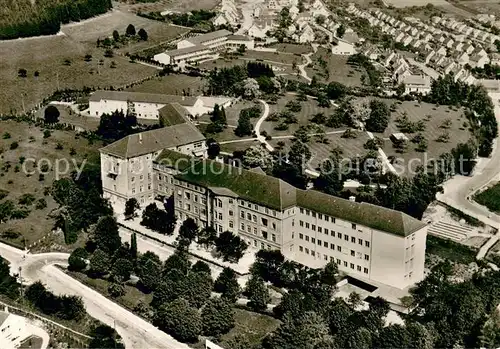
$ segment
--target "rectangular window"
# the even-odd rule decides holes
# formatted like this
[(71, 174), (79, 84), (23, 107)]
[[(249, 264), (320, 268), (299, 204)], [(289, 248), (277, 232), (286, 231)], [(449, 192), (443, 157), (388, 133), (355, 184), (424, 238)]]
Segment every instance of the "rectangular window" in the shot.
[(306, 254), (309, 254), (309, 250), (310, 249), (306, 248), (305, 249)]
[(244, 219), (245, 215), (244, 211), (240, 211), (240, 218), (243, 219)]
[(322, 233), (322, 227), (319, 227), (318, 225), (318, 232), (321, 233)]
[(329, 215), (328, 217), (326, 214), (324, 218), (326, 222), (329, 222)]
[(341, 264), (341, 260), (337, 258), (336, 261), (339, 266)]
[(299, 239), (303, 239), (304, 237), (302, 233), (299, 233)]
[(300, 208), (300, 213), (303, 214), (304, 213), (304, 209), (302, 208)]
[(348, 235), (344, 235), (344, 239), (345, 241), (349, 241), (349, 236)]
[(250, 213), (247, 213), (247, 220), (250, 221), (252, 220), (252, 217)]
[(222, 213), (220, 213), (218, 214), (219, 220), (221, 220), (223, 219)]
[(364, 273), (367, 274), (368, 274), (368, 268), (364, 268)]
[(302, 228), (304, 226), (304, 222), (301, 220), (300, 219), (299, 224)]
[(365, 241), (365, 245), (366, 247), (370, 247), (370, 242), (369, 241)]
[(306, 210), (306, 215), (310, 216), (308, 215), (310, 215), (310, 211), (308, 210)]
[[(328, 256), (326, 255), (324, 255), (324, 260), (327, 261), (328, 260)], [(331, 257), (329, 258), (333, 260), (333, 257)]]
[(232, 210), (229, 210), (229, 216), (231, 216), (231, 218), (234, 214)]
[(243, 223), (241, 223), (241, 230), (243, 230), (244, 232), (245, 228), (245, 224)]
[(263, 238), (267, 240), (268, 238), (268, 233), (266, 231), (262, 231), (262, 234)]
[(323, 246), (327, 248), (328, 248), (328, 242), (324, 241)]
[(274, 234), (272, 234), (272, 241), (275, 242), (276, 242), (276, 235)]
[(268, 220), (265, 218), (261, 218), (262, 225), (266, 226), (267, 228), (268, 224)]
[(348, 267), (348, 262), (346, 261), (343, 262), (344, 266), (344, 267)]
[(353, 269), (354, 269), (355, 265), (352, 263), (350, 263), (350, 268)]
[(341, 233), (337, 233), (337, 238), (342, 239), (342, 234)]
[(257, 223), (255, 222), (257, 222), (257, 218), (256, 215), (253, 215), (252, 218), (253, 222)]
[(363, 240), (359, 238), (358, 239), (359, 246), (360, 244), (362, 247), (363, 243)]
[(369, 261), (369, 255), (365, 254), (364, 257), (365, 260), (368, 261)]
[(353, 250), (351, 250), (351, 256), (355, 257), (353, 256), (355, 256), (355, 251)]
[(258, 229), (255, 227), (254, 226), (253, 232), (256, 236), (258, 232)]
[(316, 231), (316, 225), (312, 224), (311, 227), (312, 230), (315, 231)]
[(337, 251), (341, 252), (341, 246), (337, 246)]
[(301, 246), (299, 246), (299, 251), (302, 252), (303, 252), (303, 247)]
[[(276, 223), (273, 222), (272, 225), (272, 229), (275, 230), (276, 230)], [(292, 224), (293, 226), (293, 221)]]
[(305, 225), (306, 225), (306, 229), (309, 229), (310, 225), (310, 224), (306, 222)]
[(320, 247), (322, 245), (322, 241), (321, 240), (317, 240), (317, 243)]
[(351, 237), (351, 243), (356, 243), (356, 238), (355, 237)]
[(233, 199), (229, 199), (229, 204), (233, 204)]
[(331, 243), (330, 244), (330, 249), (335, 250), (335, 245)]
[(316, 240), (315, 238), (311, 238), (311, 241), (314, 245)]
[(311, 255), (314, 256), (315, 256), (315, 251), (311, 250)]
[(356, 230), (356, 224), (352, 223), (352, 229), (355, 230)]
[(318, 218), (321, 219), (323, 218), (323, 215), (322, 214), (318, 214)]
[(307, 234), (305, 237), (306, 242), (307, 241), (309, 241), (309, 237)]
[(247, 227), (247, 232), (250, 233), (251, 233), (251, 227), (249, 224)]
[(234, 224), (233, 221), (229, 221), (229, 227), (232, 228), (233, 228)]
[(357, 271), (360, 272), (361, 272), (362, 268), (361, 266), (357, 265)]
[(312, 213), (312, 217), (316, 217), (316, 213), (314, 212), (310, 212)]
[(332, 217), (333, 218), (331, 218), (333, 223), (335, 224), (336, 223), (336, 219)]
[(326, 227), (324, 230), (325, 235), (328, 235), (329, 233), (329, 231)]

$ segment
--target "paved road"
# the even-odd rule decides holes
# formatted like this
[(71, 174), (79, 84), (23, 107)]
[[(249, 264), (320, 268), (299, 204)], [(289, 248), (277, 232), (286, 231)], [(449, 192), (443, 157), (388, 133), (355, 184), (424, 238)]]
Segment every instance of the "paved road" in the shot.
[(419, 68), (426, 74), (432, 78), (435, 79), (437, 79), (440, 75), (438, 72), (421, 62), (418, 62), (412, 58), (407, 58), (407, 59), (409, 62), (411, 64), (418, 67)]
[(0, 243), (0, 255), (11, 263), (11, 271), (17, 273), (22, 266), (21, 276), (23, 280), (30, 281), (40, 280), (51, 290), (57, 294), (68, 294), (82, 296), (87, 312), (93, 317), (110, 326), (114, 326), (122, 338), (126, 348), (142, 348), (189, 349), (188, 346), (175, 340), (164, 332), (159, 330), (149, 323), (130, 312), (93, 290), (72, 278), (57, 268), (52, 264), (66, 264), (69, 255), (62, 253), (51, 253), (32, 255), (4, 244)]
[(268, 142), (265, 138), (265, 137), (261, 135), (260, 130), (260, 128), (262, 124), (268, 116), (269, 114), (270, 109), (268, 103), (267, 103), (263, 100), (259, 100), (259, 102), (263, 104), (264, 108), (263, 114), (262, 115), (257, 122), (254, 128), (254, 131), (256, 135), (257, 140), (264, 145), (268, 151), (272, 152), (274, 149)]
[(297, 66), (297, 67), (299, 70), (301, 76), (309, 82), (313, 81), (311, 80), (313, 79), (309, 77), (306, 70), (305, 69), (312, 61), (310, 57), (313, 53), (307, 53), (309, 54), (305, 54), (301, 55), (305, 58), (306, 62), (303, 64)]

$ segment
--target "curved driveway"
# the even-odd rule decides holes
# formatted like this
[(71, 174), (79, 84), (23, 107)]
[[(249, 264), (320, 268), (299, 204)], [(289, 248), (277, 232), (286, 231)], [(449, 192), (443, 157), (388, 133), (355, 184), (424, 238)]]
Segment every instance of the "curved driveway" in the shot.
[(114, 327), (122, 338), (126, 348), (141, 349), (145, 348), (152, 349), (160, 348), (165, 349), (190, 349), (187, 345), (177, 341), (148, 322), (137, 316), (61, 271), (53, 264), (66, 264), (69, 255), (64, 253), (51, 253), (31, 255), (10, 246), (0, 243), (0, 255), (11, 263), (11, 272), (18, 273), (21, 266), (21, 278), (28, 282), (40, 280), (52, 291), (57, 294), (68, 294), (82, 297), (87, 311), (89, 315), (112, 327)]

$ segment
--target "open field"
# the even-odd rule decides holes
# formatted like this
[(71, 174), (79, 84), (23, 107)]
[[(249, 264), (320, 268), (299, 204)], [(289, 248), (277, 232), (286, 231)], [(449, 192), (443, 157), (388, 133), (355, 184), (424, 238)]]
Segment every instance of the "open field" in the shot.
[(160, 93), (174, 95), (182, 95), (185, 90), (188, 95), (201, 95), (205, 84), (202, 78), (179, 74), (169, 75), (162, 77), (157, 77), (126, 89), (128, 91), (150, 93)]
[[(324, 48), (320, 47), (317, 52), (311, 56), (313, 64), (305, 68), (311, 78), (316, 74), (319, 81), (327, 83), (334, 81), (339, 82), (347, 86), (354, 87), (362, 85), (361, 78), (364, 72), (359, 70), (360, 68), (347, 64), (348, 56), (338, 55), (333, 55)], [(327, 67), (329, 74), (327, 79), (323, 77), (324, 73), (324, 69), (320, 66), (319, 61), (320, 58), (326, 61)]]
[(313, 52), (312, 46), (310, 45), (303, 44), (281, 43), (277, 43), (270, 46), (268, 47), (271, 48), (275, 48), (277, 51), (285, 53), (299, 54), (304, 54), (308, 53)]
[[(92, 46), (79, 43), (64, 36), (55, 36), (42, 38), (0, 42), (0, 80), (5, 88), (0, 91), (0, 113), (19, 113), (23, 111), (23, 102), (25, 110), (29, 110), (58, 89), (79, 89), (85, 86), (102, 87), (119, 86), (156, 74), (157, 70), (154, 68), (135, 63), (130, 63), (127, 58), (118, 56), (111, 58), (104, 57), (103, 51)], [(27, 69), (27, 78), (18, 77), (18, 69)], [(83, 58), (87, 54), (92, 54), (92, 61), (86, 63)], [(116, 63), (116, 68), (110, 68), (112, 60)], [(70, 66), (63, 63), (66, 59), (70, 61)], [(34, 76), (35, 71), (39, 71), (39, 77)], [(103, 65), (97, 63), (102, 59)]]
[(158, 11), (160, 12), (168, 10), (181, 12), (185, 12), (195, 10), (199, 10), (203, 9), (208, 10), (212, 9), (218, 5), (220, 1), (218, 0), (160, 0), (155, 2), (147, 3), (139, 3), (131, 5), (125, 5), (132, 11), (137, 12), (153, 12)]
[(236, 151), (244, 151), (249, 148), (253, 146), (259, 146), (261, 143), (255, 139), (253, 139), (248, 141), (242, 142), (238, 142), (226, 144), (220, 144), (221, 151), (223, 152), (232, 153)]
[[(158, 73), (157, 69), (137, 63), (130, 63), (127, 58), (116, 54), (111, 58), (104, 57), (104, 50), (96, 47), (96, 40), (111, 36), (114, 29), (123, 34), (128, 24), (134, 24), (137, 30), (144, 27), (149, 35), (148, 41), (133, 43), (118, 50), (123, 52), (146, 48), (172, 39), (187, 29), (147, 19), (132, 14), (114, 10), (114, 11), (92, 19), (63, 26), (61, 35), (0, 42), (0, 80), (3, 86), (9, 86), (0, 91), (0, 113), (20, 113), (33, 107), (58, 89), (78, 89), (85, 86), (102, 87), (119, 87)], [(27, 78), (18, 77), (18, 69), (27, 69)], [(85, 62), (83, 57), (89, 53), (92, 57), (91, 62)], [(116, 63), (116, 68), (111, 68), (112, 61)], [(39, 77), (34, 76), (35, 71), (39, 72)], [(65, 60), (69, 60), (69, 64), (64, 64)], [(98, 64), (101, 59), (103, 64)]]
[[(334, 107), (324, 108), (319, 107), (317, 102), (314, 99), (310, 98), (306, 101), (300, 102), (302, 108), (300, 112), (292, 113), (298, 118), (298, 123), (294, 124), (290, 124), (288, 130), (282, 131), (274, 129), (281, 122), (270, 121), (266, 121), (262, 123), (261, 132), (266, 131), (268, 135), (277, 136), (281, 136), (292, 135), (301, 126), (311, 125), (310, 119), (316, 114), (321, 112), (327, 117), (333, 113), (335, 109)], [(270, 104), (270, 115), (284, 111), (288, 102), (297, 100), (296, 95), (289, 93), (278, 100), (276, 104)], [(326, 133), (335, 129), (324, 127)]]
[(253, 50), (246, 50), (242, 57), (246, 59), (268, 62), (274, 62), (291, 65), (294, 63), (298, 65), (302, 63), (302, 58), (300, 54), (276, 52), (257, 51)]
[[(374, 135), (384, 138), (385, 143), (383, 148), (387, 156), (394, 156), (399, 159), (394, 165), (404, 166), (406, 173), (410, 171), (415, 171), (417, 166), (432, 159), (437, 159), (442, 154), (450, 151), (459, 143), (466, 143), (471, 137), (467, 121), (463, 114), (463, 110), (451, 109), (446, 106), (440, 106), (412, 101), (406, 101), (398, 105), (396, 111), (391, 113), (391, 121), (383, 134), (378, 134), (374, 133)], [(416, 145), (410, 141), (406, 152), (402, 154), (397, 152), (389, 138), (391, 134), (400, 132), (397, 126), (396, 119), (404, 114), (405, 112), (410, 122), (417, 122), (423, 119), (426, 127), (422, 133), (428, 142), (428, 148), (426, 152), (419, 152), (415, 151)], [(446, 143), (436, 141), (440, 136), (447, 133), (450, 135), (450, 140)], [(443, 125), (448, 119), (451, 124), (446, 129)], [(410, 140), (417, 134), (405, 134)], [(414, 163), (409, 163), (412, 158)], [(429, 120), (425, 121), (426, 115)]]
[[(60, 105), (54, 105), (59, 110), (60, 114), (59, 119), (59, 123), (72, 125), (78, 128), (91, 131), (95, 131), (98, 127), (101, 119), (94, 117), (89, 117), (83, 116), (76, 114), (68, 107)], [(35, 117), (42, 119), (44, 118), (44, 109), (40, 109), (35, 113)]]
[(432, 236), (428, 236), (426, 244), (426, 255), (436, 255), (442, 258), (456, 263), (463, 264), (468, 264), (476, 261), (477, 248), (463, 245), (453, 241), (439, 238)]
[[(0, 128), (0, 188), (9, 194), (1, 201), (10, 200), (16, 204), (16, 208), (22, 208), (18, 201), (23, 194), (32, 194), (35, 200), (32, 204), (25, 205), (30, 212), (27, 218), (16, 220), (12, 219), (0, 225), (0, 233), (5, 236), (5, 231), (14, 233), (11, 238), (6, 240), (22, 246), (22, 240), (24, 236), (28, 245), (51, 232), (55, 221), (49, 217), (49, 213), (58, 206), (51, 196), (45, 195), (44, 189), (50, 187), (55, 177), (55, 163), (59, 158), (61, 172), (66, 169), (62, 159), (68, 160), (69, 164), (67, 176), (74, 169), (73, 160), (78, 164), (87, 158), (87, 164), (99, 162), (99, 156), (97, 150), (101, 144), (89, 145), (87, 140), (82, 138), (75, 139), (75, 133), (64, 131), (52, 131), (51, 137), (43, 138), (43, 133), (38, 127), (12, 121), (1, 121)], [(46, 200), (47, 208), (35, 209), (36, 202), (41, 199)], [(40, 172), (35, 164), (39, 164), (41, 171), (45, 172), (43, 167), (44, 163), (48, 166), (48, 171), (43, 178), (39, 178)], [(75, 155), (70, 155), (71, 147), (75, 149)], [(55, 149), (59, 143), (63, 149)], [(15, 143), (19, 144), (17, 148), (11, 144)], [(26, 158), (23, 162), (22, 157)]]
[[(206, 61), (198, 65), (199, 69), (204, 69), (211, 70), (215, 68), (219, 69), (224, 68), (231, 67), (239, 65), (246, 65), (250, 61), (256, 61), (257, 59), (245, 56), (234, 59), (226, 59), (222, 58), (215, 60)], [(268, 64), (274, 69), (275, 75), (285, 75), (285, 77), (295, 77), (298, 71), (294, 71), (291, 63), (279, 63), (267, 61), (262, 62)], [(285, 61), (291, 57), (295, 57), (297, 60), (297, 64), (301, 64), (301, 57), (290, 55), (285, 56), (284, 54), (276, 56), (270, 57), (276, 60), (280, 59)], [(275, 55), (274, 53), (264, 52), (265, 54), (270, 55)]]
[(424, 1), (420, 0), (385, 0), (385, 4), (386, 3), (393, 6), (397, 8), (401, 7), (422, 6), (428, 3), (429, 3), (435, 6), (443, 5), (447, 5), (449, 3), (445, 0), (428, 0)]

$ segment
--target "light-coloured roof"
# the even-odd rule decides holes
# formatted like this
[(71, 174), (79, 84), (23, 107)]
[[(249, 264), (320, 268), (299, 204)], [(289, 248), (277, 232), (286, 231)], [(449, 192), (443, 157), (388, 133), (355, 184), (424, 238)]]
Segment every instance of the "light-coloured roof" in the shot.
[(196, 52), (201, 52), (205, 51), (210, 52), (210, 48), (206, 46), (200, 45), (197, 45), (193, 46), (184, 48), (166, 51), (164, 53), (169, 56), (171, 57), (175, 57), (184, 55)]
[(428, 76), (416, 75), (409, 75), (403, 78), (403, 80), (404, 84), (413, 85), (417, 85), (430, 86), (430, 79)]
[(232, 34), (230, 31), (226, 30), (219, 30), (217, 31), (211, 32), (197, 36), (186, 39), (188, 41), (196, 45), (202, 44), (205, 42), (213, 40), (224, 37), (224, 36), (228, 36)]
[(193, 125), (189, 122), (185, 123), (174, 125), (127, 136), (107, 146), (100, 149), (101, 153), (113, 155), (122, 158), (127, 159), (143, 155), (170, 148), (205, 140), (203, 134)]
[(194, 106), (199, 97), (189, 97), (176, 95), (172, 95), (148, 93), (137, 92), (119, 91), (112, 91), (100, 90), (93, 93), (89, 99), (89, 101), (98, 101), (105, 100), (124, 101), (139, 102), (160, 104), (177, 103), (183, 106)]

